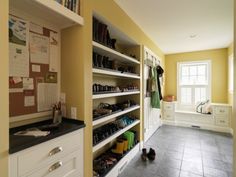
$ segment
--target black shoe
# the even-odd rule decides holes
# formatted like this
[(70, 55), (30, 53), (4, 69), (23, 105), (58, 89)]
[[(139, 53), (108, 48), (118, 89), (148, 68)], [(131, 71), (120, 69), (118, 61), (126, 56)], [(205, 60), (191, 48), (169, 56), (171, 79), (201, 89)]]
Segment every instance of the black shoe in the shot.
[(154, 149), (150, 148), (149, 153), (147, 155), (148, 159), (152, 161), (156, 159), (155, 158), (156, 154)]

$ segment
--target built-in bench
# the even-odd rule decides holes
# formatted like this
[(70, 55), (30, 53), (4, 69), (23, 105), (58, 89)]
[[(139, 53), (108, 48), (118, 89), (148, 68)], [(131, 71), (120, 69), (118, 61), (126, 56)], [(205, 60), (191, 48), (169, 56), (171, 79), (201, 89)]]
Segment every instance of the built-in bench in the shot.
[(170, 124), (180, 126), (192, 127), (210, 130), (222, 132), (233, 133), (232, 131), (231, 124), (231, 105), (225, 104), (215, 104), (217, 103), (212, 104), (212, 114), (204, 114), (198, 113), (194, 111), (190, 111), (180, 110), (176, 109), (176, 103), (174, 102), (163, 102), (163, 123), (166, 124)]

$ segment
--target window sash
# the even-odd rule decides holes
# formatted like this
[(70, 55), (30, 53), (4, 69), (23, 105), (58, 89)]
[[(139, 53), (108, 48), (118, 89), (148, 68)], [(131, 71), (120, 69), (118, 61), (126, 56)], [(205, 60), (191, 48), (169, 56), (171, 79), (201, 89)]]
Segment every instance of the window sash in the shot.
[[(198, 89), (203, 88), (202, 93), (205, 98), (211, 100), (211, 84), (210, 82), (211, 78), (210, 72), (211, 74), (211, 62), (209, 61), (202, 61), (198, 62), (192, 61), (194, 62), (179, 62), (178, 64), (177, 73), (177, 96), (179, 105), (181, 109), (184, 108), (184, 109), (187, 108), (195, 109), (195, 108), (197, 104), (197, 99), (200, 99), (199, 95), (197, 95), (201, 93), (197, 93)], [(201, 82), (182, 83), (181, 82), (181, 76), (184, 76), (189, 77), (190, 75), (190, 71), (189, 71), (192, 66), (196, 67), (196, 69), (194, 70), (198, 70), (196, 73), (197, 76), (195, 77), (201, 77), (204, 72), (205, 74), (205, 81), (200, 83)], [(181, 89), (183, 89), (184, 88), (191, 88), (191, 104), (188, 99), (187, 101), (189, 101), (189, 103), (186, 102), (182, 103), (183, 99), (187, 100), (184, 98), (181, 97)], [(184, 69), (185, 71), (182, 70), (183, 67), (187, 67)], [(204, 65), (205, 69), (203, 69), (202, 65), (203, 67)], [(191, 72), (193, 73), (196, 71)], [(188, 72), (187, 70), (188, 67)]]

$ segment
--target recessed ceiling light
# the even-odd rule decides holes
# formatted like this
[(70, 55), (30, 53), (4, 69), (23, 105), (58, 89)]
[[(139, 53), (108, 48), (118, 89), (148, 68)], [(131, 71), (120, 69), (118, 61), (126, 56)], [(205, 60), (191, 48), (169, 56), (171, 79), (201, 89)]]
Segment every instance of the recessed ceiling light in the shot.
[(197, 34), (195, 34), (191, 35), (188, 37), (193, 38), (197, 37)]

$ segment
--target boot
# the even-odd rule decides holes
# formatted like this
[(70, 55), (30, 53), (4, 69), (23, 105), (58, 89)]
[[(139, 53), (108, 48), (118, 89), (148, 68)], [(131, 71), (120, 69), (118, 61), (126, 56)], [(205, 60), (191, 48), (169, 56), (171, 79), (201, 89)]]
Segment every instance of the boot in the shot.
[(113, 149), (112, 150), (113, 153), (123, 155), (124, 147), (124, 142), (122, 140), (118, 140), (116, 143), (116, 147), (117, 148)]
[(144, 148), (142, 149), (142, 153), (141, 157), (143, 161), (147, 161), (147, 152), (146, 148)]
[(152, 161), (156, 159), (155, 158), (156, 154), (154, 149), (150, 148), (149, 153), (147, 155), (148, 159)]
[(127, 152), (128, 150), (128, 140), (127, 139), (123, 139), (124, 145), (124, 152)]

